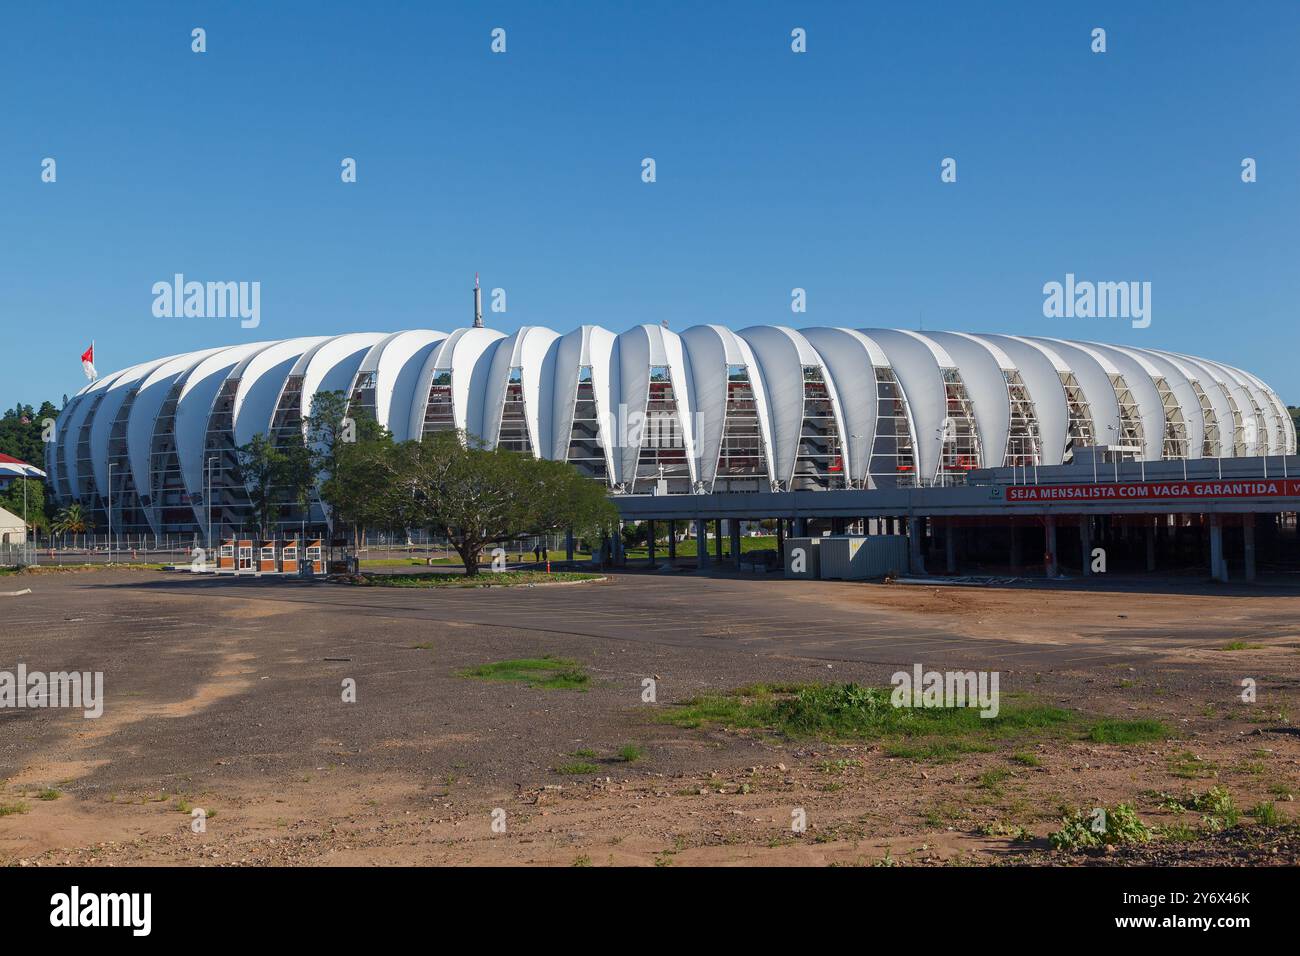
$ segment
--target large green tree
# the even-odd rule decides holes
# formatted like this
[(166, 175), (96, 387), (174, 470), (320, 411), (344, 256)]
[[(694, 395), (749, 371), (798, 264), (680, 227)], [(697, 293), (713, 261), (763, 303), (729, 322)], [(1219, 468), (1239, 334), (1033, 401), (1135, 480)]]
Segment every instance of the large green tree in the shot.
[(351, 527), (355, 546), (359, 548), (367, 528), (394, 524), (395, 508), (390, 493), (395, 464), (395, 447), (390, 433), (365, 410), (351, 410), (343, 392), (321, 392), (314, 397), (312, 414), (307, 418), (307, 443), (311, 450), (314, 473), (320, 481), (319, 495), (330, 508), (333, 528)]
[(584, 536), (599, 540), (616, 526), (617, 512), (600, 484), (583, 477), (568, 463), (545, 460), (503, 450), (488, 450), (462, 432), (442, 432), (423, 441), (404, 442), (394, 450), (385, 494), (387, 507), (404, 527), (423, 527), (448, 539), (462, 559), (467, 576), (479, 574), (478, 557), (489, 545), (522, 536), (572, 529)]
[(32, 531), (48, 529), (50, 520), (46, 512), (45, 489), (44, 483), (37, 479), (26, 478), (14, 480), (0, 494), (0, 507), (22, 517), (25, 513), (27, 527)]
[(44, 468), (44, 446), (42, 433), (44, 421), (57, 419), (58, 410), (51, 402), (45, 401), (36, 410), (30, 405), (19, 404), (0, 415), (0, 452), (24, 461), (37, 467)]
[(294, 444), (281, 449), (265, 433), (258, 433), (246, 444), (237, 449), (240, 477), (246, 486), (259, 533), (266, 537), (288, 503), (302, 500), (311, 486), (310, 458), (305, 448)]

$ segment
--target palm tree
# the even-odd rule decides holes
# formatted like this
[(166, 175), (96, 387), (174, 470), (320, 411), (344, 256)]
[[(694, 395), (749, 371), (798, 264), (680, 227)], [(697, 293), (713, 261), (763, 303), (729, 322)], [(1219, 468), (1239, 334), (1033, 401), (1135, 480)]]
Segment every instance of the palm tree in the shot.
[(93, 519), (85, 511), (79, 502), (73, 502), (61, 510), (56, 516), (52, 529), (63, 534), (73, 534), (75, 544), (75, 534), (84, 534), (94, 528)]

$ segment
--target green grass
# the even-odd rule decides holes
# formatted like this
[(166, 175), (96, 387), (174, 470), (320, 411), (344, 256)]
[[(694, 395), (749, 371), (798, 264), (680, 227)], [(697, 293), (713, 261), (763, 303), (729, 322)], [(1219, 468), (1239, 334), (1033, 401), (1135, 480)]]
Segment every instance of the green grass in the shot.
[[(462, 559), (457, 554), (435, 557), (430, 561), (423, 557), (362, 558), (359, 563), (362, 568), (423, 567), (427, 566), (444, 567), (464, 567)], [(508, 563), (524, 562), (530, 565), (534, 564), (534, 557), (531, 550), (521, 553), (509, 547), (505, 552)], [(551, 549), (550, 561), (554, 562), (567, 560), (563, 549)], [(589, 552), (575, 550), (574, 561), (588, 561), (592, 558)]]
[[(866, 688), (855, 684), (756, 684), (728, 693), (701, 696), (666, 710), (656, 719), (682, 728), (724, 728), (762, 730), (794, 738), (813, 737), (831, 741), (879, 740), (886, 756), (944, 763), (968, 754), (994, 751), (997, 743), (1051, 737), (1115, 744), (1129, 744), (1170, 738), (1174, 733), (1158, 720), (1089, 719), (1074, 711), (1041, 703), (1020, 695), (1002, 694), (998, 716), (982, 718), (978, 707), (953, 708), (893, 707), (890, 688)], [(1038, 758), (1022, 749), (1010, 758), (1023, 766), (1039, 766)]]
[(20, 802), (9, 804), (0, 804), (0, 817), (28, 812), (28, 807), (25, 803)]
[(493, 572), (485, 570), (472, 577), (455, 573), (401, 574), (382, 575), (362, 574), (356, 583), (363, 586), (407, 588), (523, 586), (550, 583), (588, 581), (600, 578), (598, 574), (579, 572), (555, 572), (548, 574), (544, 571), (511, 571)]
[[(777, 540), (774, 536), (741, 537), (741, 555), (755, 551), (775, 551), (777, 546)], [(677, 543), (676, 556), (680, 558), (697, 558), (696, 540), (692, 538)], [(644, 544), (637, 547), (625, 549), (628, 558), (648, 558), (648, 549)], [(666, 541), (661, 541), (656, 544), (656, 559), (666, 559), (668, 554), (668, 546)], [(723, 539), (724, 560), (730, 557), (730, 539)], [(710, 557), (715, 556), (716, 541), (710, 539), (708, 547)]]
[(552, 690), (556, 689), (585, 690), (591, 681), (582, 664), (575, 661), (549, 656), (527, 659), (514, 659), (485, 664), (459, 671), (459, 676), (488, 681), (520, 682), (530, 687)]
[[(0, 575), (21, 575), (108, 570), (152, 570), (157, 571), (171, 566), (173, 562), (128, 562), (107, 563), (95, 562), (77, 564), (73, 563), (45, 563), (29, 565), (21, 567), (7, 566), (0, 568)], [(176, 562), (188, 564), (189, 559), (185, 558)], [(52, 559), (44, 558), (41, 561), (49, 561)]]
[(1260, 802), (1246, 812), (1254, 819), (1257, 824), (1264, 826), (1278, 826), (1282, 821), (1281, 816), (1274, 803), (1270, 802)]
[(58, 799), (61, 795), (61, 793), (58, 789), (52, 788), (47, 788), (37, 793), (37, 799), (45, 801), (50, 801)]
[(643, 754), (642, 748), (631, 743), (620, 748), (617, 755), (619, 760), (626, 763), (636, 762), (642, 758)]
[(599, 756), (597, 751), (589, 748), (585, 748), (575, 751), (572, 756), (580, 758), (594, 759)]
[(969, 753), (993, 750), (992, 741), (1034, 733), (1057, 733), (1066, 731), (1077, 721), (1073, 712), (1004, 695), (998, 717), (982, 718), (977, 708), (897, 708), (892, 705), (890, 689), (867, 688), (854, 684), (768, 685), (758, 684), (728, 694), (699, 697), (668, 710), (657, 719), (685, 728), (718, 726), (767, 730), (793, 738), (814, 737), (830, 740), (882, 740), (887, 756), (944, 761)]
[(1095, 743), (1130, 744), (1165, 740), (1172, 736), (1172, 731), (1161, 721), (1149, 719), (1143, 720), (1125, 720), (1103, 719), (1096, 722), (1089, 731), (1088, 738)]
[(1183, 751), (1170, 758), (1168, 763), (1170, 774), (1183, 779), (1201, 779), (1218, 777), (1218, 766), (1210, 762), (1206, 761), (1189, 751)]
[(564, 775), (581, 775), (594, 774), (599, 772), (601, 768), (594, 764), (583, 762), (576, 762), (574, 763), (560, 765), (554, 768), (556, 773)]
[(1261, 649), (1264, 645), (1253, 643), (1249, 643), (1242, 641), (1234, 641), (1224, 645), (1218, 649), (1222, 651), (1234, 651), (1254, 649)]

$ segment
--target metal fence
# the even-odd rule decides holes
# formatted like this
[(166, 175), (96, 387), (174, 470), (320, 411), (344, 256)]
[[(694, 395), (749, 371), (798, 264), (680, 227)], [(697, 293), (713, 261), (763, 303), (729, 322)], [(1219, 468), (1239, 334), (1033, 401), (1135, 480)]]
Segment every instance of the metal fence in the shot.
[[(154, 535), (150, 534), (91, 534), (34, 535), (26, 542), (0, 544), (0, 566), (64, 566), (111, 563), (164, 564), (190, 564), (196, 549), (204, 546), (199, 534)], [(447, 540), (424, 532), (384, 532), (367, 533), (358, 549), (349, 535), (346, 546), (330, 550), (354, 554), (362, 560), (402, 561), (453, 556), (455, 552)], [(551, 559), (556, 560), (565, 553), (565, 536), (561, 534), (528, 536), (501, 543), (510, 559), (532, 560), (534, 547), (544, 548)], [(213, 549), (220, 543), (214, 540)]]

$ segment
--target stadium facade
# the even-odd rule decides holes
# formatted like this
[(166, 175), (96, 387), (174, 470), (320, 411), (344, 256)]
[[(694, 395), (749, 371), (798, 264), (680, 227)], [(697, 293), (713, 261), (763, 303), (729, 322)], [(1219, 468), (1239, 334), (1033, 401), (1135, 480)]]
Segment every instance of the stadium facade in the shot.
[[(349, 395), (352, 413), (371, 415), (401, 441), (458, 428), (494, 446), (570, 463), (617, 494), (675, 494), (889, 488), (961, 484), (974, 468), (1063, 464), (1085, 446), (1106, 446), (1119, 459), (1148, 461), (1295, 454), (1296, 433), (1282, 400), (1257, 377), (1230, 365), (1171, 352), (1038, 337), (871, 329), (694, 326), (680, 333), (647, 324), (618, 334), (587, 325), (564, 334), (534, 325), (509, 334), (488, 328), (349, 334), (237, 345), (162, 358), (104, 376), (81, 390), (61, 411), (46, 462), (52, 493), (60, 504), (76, 500), (93, 510), (97, 528), (117, 531), (163, 535), (248, 527), (252, 510), (239, 474), (237, 449), (261, 432), (279, 443), (299, 440), (317, 393), (337, 390)], [(322, 524), (327, 515), (317, 502), (308, 515), (285, 509), (284, 524)]]

